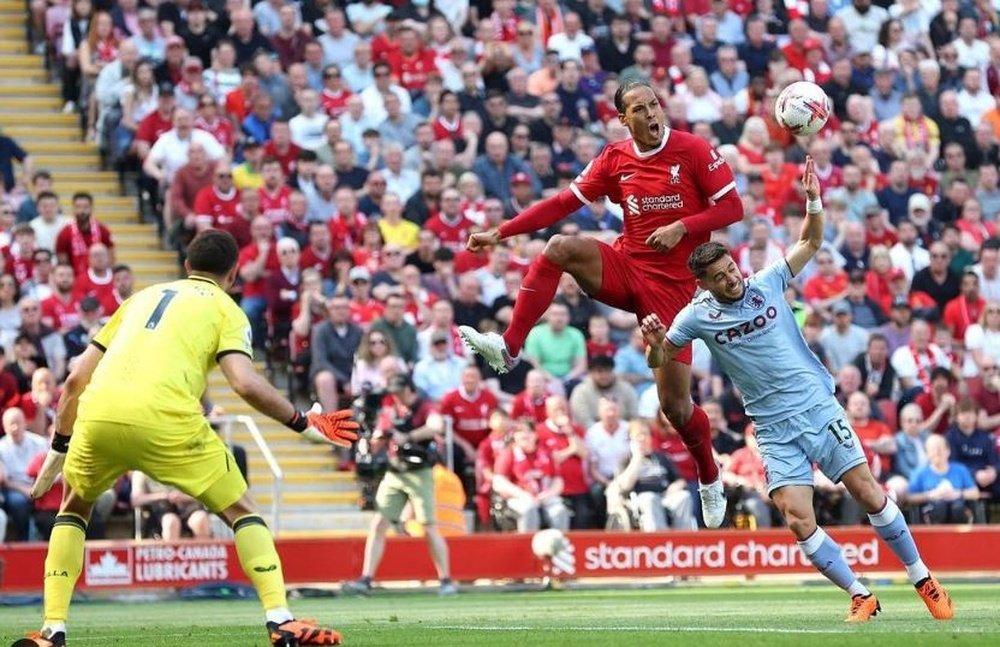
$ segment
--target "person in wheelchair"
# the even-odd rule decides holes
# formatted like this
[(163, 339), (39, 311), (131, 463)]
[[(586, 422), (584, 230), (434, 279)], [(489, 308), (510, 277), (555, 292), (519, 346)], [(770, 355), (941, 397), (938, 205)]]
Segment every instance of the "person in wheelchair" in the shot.
[(492, 483), (494, 492), (502, 498), (507, 507), (517, 517), (517, 531), (523, 533), (536, 531), (541, 527), (544, 519), (546, 527), (564, 531), (569, 529), (569, 512), (562, 499), (563, 482), (556, 472), (555, 462), (548, 450), (539, 444), (533, 419), (516, 420), (513, 436), (513, 445), (501, 453), (496, 462)]
[(692, 498), (686, 481), (666, 456), (654, 450), (651, 429), (645, 420), (634, 420), (629, 424), (630, 454), (622, 469), (610, 482), (606, 491), (608, 515), (608, 527), (627, 530), (637, 528), (644, 532), (654, 532), (668, 529), (687, 530), (696, 528), (692, 507)]

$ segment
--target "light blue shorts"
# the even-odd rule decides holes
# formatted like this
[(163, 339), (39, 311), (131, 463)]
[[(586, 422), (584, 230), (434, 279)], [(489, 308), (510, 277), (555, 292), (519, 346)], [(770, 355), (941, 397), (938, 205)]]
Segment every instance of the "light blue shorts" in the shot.
[(756, 436), (765, 471), (769, 493), (781, 487), (791, 485), (814, 485), (812, 463), (817, 464), (822, 472), (836, 484), (849, 469), (867, 462), (859, 439), (853, 430), (842, 407), (832, 396), (829, 400), (779, 422), (756, 426)]

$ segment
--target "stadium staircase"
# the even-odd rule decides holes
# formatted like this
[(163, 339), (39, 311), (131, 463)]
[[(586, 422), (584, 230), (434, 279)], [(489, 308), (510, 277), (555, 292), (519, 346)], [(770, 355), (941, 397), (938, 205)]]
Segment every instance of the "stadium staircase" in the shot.
[[(111, 228), (116, 247), (116, 260), (132, 266), (137, 288), (178, 278), (176, 254), (162, 249), (155, 224), (143, 223), (139, 216), (137, 197), (124, 195), (116, 172), (102, 170), (99, 152), (94, 144), (82, 141), (78, 114), (63, 114), (59, 83), (51, 81), (43, 56), (30, 54), (26, 38), (26, 12), (24, 0), (0, 0), (0, 128), (32, 155), (36, 169), (46, 169), (52, 172), (64, 213), (72, 213), (70, 198), (75, 191), (90, 191), (95, 197), (94, 216)], [(281, 536), (363, 533), (370, 517), (358, 511), (353, 473), (335, 471), (329, 450), (301, 441), (281, 425), (253, 416), (284, 474), (284, 491), (281, 508)], [(252, 493), (267, 518), (272, 500), (272, 475), (248, 431), (235, 424), (233, 439), (247, 449)], [(211, 375), (209, 396), (230, 415), (252, 414), (252, 410), (231, 392), (218, 370)]]

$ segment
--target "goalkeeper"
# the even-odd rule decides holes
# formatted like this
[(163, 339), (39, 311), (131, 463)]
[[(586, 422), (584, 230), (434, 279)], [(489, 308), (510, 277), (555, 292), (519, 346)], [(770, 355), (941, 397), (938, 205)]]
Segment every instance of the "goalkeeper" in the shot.
[(238, 249), (235, 239), (228, 233), (210, 229), (198, 235), (187, 250), (186, 279), (151, 286), (127, 300), (91, 342), (67, 380), (58, 406), (53, 443), (32, 491), (33, 498), (43, 495), (62, 471), (67, 488), (51, 536), (45, 568), (43, 629), (15, 643), (16, 647), (58, 647), (66, 644), (66, 623), (72, 591), (83, 566), (85, 530), (96, 498), (127, 470), (138, 470), (195, 498), (232, 525), (239, 562), (256, 589), (266, 611), (266, 627), (273, 646), (340, 644), (339, 632), (294, 619), (287, 607), (281, 564), (270, 533), (247, 492), (247, 486), (232, 455), (204, 419), (199, 399), (205, 390), (207, 374), (217, 362), (232, 388), (254, 408), (312, 440), (349, 447), (358, 434), (348, 411), (322, 415), (317, 404), (309, 413), (300, 412), (259, 374), (253, 365), (250, 323), (227, 292), (236, 278)]

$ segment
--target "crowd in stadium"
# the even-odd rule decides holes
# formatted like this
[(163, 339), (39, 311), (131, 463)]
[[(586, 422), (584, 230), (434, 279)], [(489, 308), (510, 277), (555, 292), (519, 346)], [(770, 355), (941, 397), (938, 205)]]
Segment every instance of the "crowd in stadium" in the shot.
[[(376, 400), (371, 432), (389, 426), (386, 412), (404, 394), (430, 403), (454, 427), (454, 467), (481, 528), (692, 528), (700, 518), (694, 467), (679, 437), (662, 418), (634, 316), (596, 303), (566, 274), (556, 301), (528, 338), (519, 367), (500, 376), (464, 348), (456, 326), (504, 329), (527, 265), (554, 232), (612, 239), (622, 228), (622, 211), (609, 201), (592, 203), (553, 228), (480, 254), (465, 250), (468, 235), (516, 216), (530, 203), (567, 187), (606, 143), (627, 137), (611, 98), (622, 79), (644, 78), (662, 100), (671, 128), (708, 139), (734, 170), (746, 217), (717, 235), (748, 275), (780, 259), (802, 223), (801, 164), (811, 154), (824, 192), (827, 243), (787, 295), (810, 345), (836, 379), (838, 394), (880, 480), (923, 522), (982, 522), (1000, 489), (997, 479), (1000, 418), (1000, 175), (1000, 14), (989, 0), (811, 0), (556, 0), (246, 1), (32, 1), (32, 37), (59, 73), (67, 112), (79, 113), (83, 136), (98, 143), (107, 165), (137, 178), (143, 211), (159, 223), (163, 244), (179, 253), (197, 232), (213, 226), (231, 232), (242, 248), (236, 297), (251, 321), (261, 357), (288, 371), (301, 398), (313, 393), (327, 410)], [(0, 381), (4, 433), (0, 453), (9, 539), (25, 539), (31, 516), (42, 533), (59, 500), (30, 503), (24, 494), (38, 465), (66, 365), (133, 288), (130, 268), (114, 263), (114, 243), (89, 195), (55, 196), (49, 172), (32, 170), (29, 152), (3, 137), (0, 158), (6, 193), (0, 224), (6, 270), (0, 281), (0, 342), (7, 355)], [(711, 417), (714, 443), (740, 526), (766, 527), (776, 522), (753, 434), (737, 394), (703, 347), (695, 346), (693, 396)], [(821, 84), (835, 111), (819, 136), (796, 140), (773, 119), (778, 90), (799, 79)], [(863, 516), (840, 487), (817, 478), (825, 523), (858, 523)], [(330, 461), (352, 470), (358, 456), (340, 454)]]

